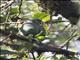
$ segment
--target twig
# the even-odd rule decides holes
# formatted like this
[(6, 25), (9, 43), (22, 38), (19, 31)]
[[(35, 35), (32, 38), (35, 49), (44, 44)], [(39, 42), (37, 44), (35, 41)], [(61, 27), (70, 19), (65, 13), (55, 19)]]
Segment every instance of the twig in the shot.
[(52, 23), (57, 23), (66, 22), (70, 22), (68, 21), (61, 21), (57, 20), (59, 21), (52, 21)]
[(19, 16), (21, 12), (21, 8), (23, 0), (21, 0), (19, 7)]
[(2, 40), (2, 41), (7, 40), (10, 36), (11, 34), (8, 35), (8, 36), (3, 39)]
[(32, 53), (33, 59), (36, 60), (33, 52)]
[(63, 43), (60, 47), (62, 48), (70, 42), (74, 36), (75, 36), (77, 35), (73, 35), (76, 31), (77, 30), (73, 31), (73, 32), (69, 38), (68, 36), (69, 39)]
[(70, 51), (68, 50), (55, 47), (54, 47), (47, 45), (42, 44), (37, 47), (33, 47), (33, 51), (39, 52), (37, 53), (40, 55), (42, 54), (40, 53), (47, 52), (51, 52), (57, 54), (62, 54), (67, 57), (71, 57), (75, 55), (75, 52)]
[(64, 27), (61, 31), (65, 31), (66, 29), (66, 27), (67, 29), (70, 24), (68, 24), (68, 25)]
[(7, 2), (7, 4), (5, 4), (5, 5), (0, 7), (0, 8), (3, 12), (3, 9), (5, 9), (12, 5), (14, 2), (14, 0), (10, 0), (12, 1)]
[(3, 22), (5, 23), (0, 23), (0, 25), (3, 25), (6, 24), (4, 25), (9, 24), (22, 24), (24, 22)]
[(49, 11), (50, 17), (50, 24), (48, 28), (48, 31), (52, 29), (52, 12)]

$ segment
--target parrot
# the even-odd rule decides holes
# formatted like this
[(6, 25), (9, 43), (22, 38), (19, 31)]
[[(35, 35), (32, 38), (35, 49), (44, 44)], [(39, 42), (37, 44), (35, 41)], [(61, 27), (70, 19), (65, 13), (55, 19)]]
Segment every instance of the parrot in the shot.
[(27, 36), (32, 35), (33, 38), (39, 37), (37, 38), (44, 37), (45, 36), (45, 32), (46, 33), (42, 23), (43, 23), (42, 20), (38, 19), (31, 19), (33, 20), (28, 20), (24, 21), (24, 22), (20, 29), (20, 34), (24, 36)]

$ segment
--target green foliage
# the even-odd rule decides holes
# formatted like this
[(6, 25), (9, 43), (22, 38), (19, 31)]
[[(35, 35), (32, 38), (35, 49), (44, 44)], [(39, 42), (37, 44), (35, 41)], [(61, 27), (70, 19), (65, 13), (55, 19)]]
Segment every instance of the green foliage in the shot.
[[(62, 46), (66, 41), (70, 40), (69, 43), (70, 43), (68, 47), (71, 51), (75, 51), (76, 53), (77, 49), (74, 47), (73, 47), (75, 39), (78, 37), (79, 37), (79, 33), (76, 31), (75, 30), (77, 29), (69, 25), (67, 28), (66, 26), (63, 22), (59, 22), (59, 21), (63, 21), (62, 18), (63, 17), (60, 17), (55, 20), (53, 19), (52, 25), (51, 27), (48, 25), (52, 24), (48, 22), (50, 21), (50, 15), (44, 12), (42, 12), (37, 8), (39, 8), (37, 3), (33, 2), (35, 1), (32, 2), (32, 0), (23, 0), (21, 7), (21, 8), (22, 9), (18, 9), (20, 8), (20, 6), (19, 6), (16, 4), (11, 5), (7, 8), (3, 8), (2, 6), (3, 10), (1, 10), (0, 15), (0, 31), (1, 31), (2, 28), (2, 32), (0, 32), (0, 49), (1, 49), (0, 57), (9, 58), (15, 58), (12, 60), (32, 60), (34, 59), (30, 57), (32, 56), (28, 54), (31, 53), (31, 50), (33, 46), (37, 46), (39, 49), (39, 45), (38, 47), (37, 43), (32, 43), (32, 36), (27, 36), (28, 38), (28, 40), (24, 38), (24, 39), (21, 38), (22, 36), (19, 35), (19, 27), (20, 29), (23, 23), (21, 22), (25, 22), (23, 21), (29, 19), (33, 19), (37, 18), (42, 20), (44, 24), (41, 25), (45, 28), (45, 32), (44, 32), (41, 34), (37, 34), (35, 37), (38, 41), (39, 39), (38, 43), (40, 40), (40, 44), (43, 40), (48, 39), (49, 39), (50, 42), (49, 43), (45, 43), (46, 45), (50, 44), (49, 45), (57, 47), (58, 46), (59, 48), (61, 44)], [(47, 59), (56, 60), (70, 60), (65, 57), (66, 56), (61, 55), (61, 56), (57, 54), (55, 56), (47, 57), (42, 54), (38, 57), (34, 57), (37, 59), (35, 60), (49, 60)], [(80, 60), (80, 56), (79, 58), (74, 57), (71, 59)], [(4, 2), (0, 4), (3, 5), (4, 5), (5, 1), (4, 3), (5, 0), (1, 0), (2, 1)], [(35, 27), (34, 29), (34, 33), (38, 32), (37, 31)], [(21, 39), (17, 38), (15, 40), (15, 36), (16, 38), (18, 35)], [(22, 18), (20, 19), (16, 18), (18, 17)], [(28, 30), (29, 25), (28, 27), (26, 27)], [(19, 1), (17, 0), (16, 0), (17, 2)], [(8, 2), (10, 1), (8, 1), (6, 0)], [(14, 3), (16, 3), (15, 1)], [(48, 23), (46, 23), (47, 21)], [(21, 13), (20, 11), (21, 10)]]
[(48, 13), (42, 12), (38, 12), (34, 14), (32, 18), (36, 18), (40, 19), (44, 22), (46, 22), (50, 21), (50, 15), (46, 14)]
[(45, 39), (45, 36), (36, 36), (37, 39), (41, 41)]
[(6, 20), (6, 16), (2, 14), (0, 14), (0, 23), (5, 21)]
[(16, 14), (20, 13), (19, 12), (19, 6), (14, 6), (10, 8), (10, 11), (11, 15)]

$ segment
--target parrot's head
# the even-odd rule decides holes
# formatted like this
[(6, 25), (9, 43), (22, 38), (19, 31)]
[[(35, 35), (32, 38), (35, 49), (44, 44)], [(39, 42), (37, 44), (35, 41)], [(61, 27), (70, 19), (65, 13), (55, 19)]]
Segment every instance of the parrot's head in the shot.
[(32, 21), (37, 24), (39, 25), (43, 23), (43, 21), (39, 19), (33, 19)]

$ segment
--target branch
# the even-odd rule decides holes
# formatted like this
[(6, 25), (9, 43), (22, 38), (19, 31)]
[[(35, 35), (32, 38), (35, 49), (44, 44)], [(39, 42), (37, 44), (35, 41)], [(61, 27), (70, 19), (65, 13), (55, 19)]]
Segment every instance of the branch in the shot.
[(0, 10), (1, 8), (5, 9), (12, 5), (14, 2), (14, 0), (12, 0), (6, 3), (7, 4), (3, 4), (0, 6)]
[(19, 7), (19, 16), (21, 12), (21, 8), (23, 0), (21, 0)]
[(52, 23), (59, 23), (66, 22), (70, 22), (68, 21), (64, 21), (54, 20), (56, 21), (52, 21)]
[(0, 23), (0, 25), (12, 24), (22, 24), (24, 22), (22, 21), (20, 22), (6, 22)]
[(14, 3), (14, 0), (12, 0), (7, 2), (3, 4), (2, 5), (1, 7), (0, 5), (1, 13), (7, 12), (8, 8)]
[(17, 60), (14, 58), (8, 59), (4, 57), (0, 57), (0, 60)]
[[(7, 31), (0, 29), (0, 34), (7, 36), (10, 35), (9, 38), (12, 39), (17, 39), (26, 41), (26, 38), (20, 36), (15, 34), (13, 34)], [(29, 41), (28, 39), (27, 41)]]
[(74, 37), (77, 35), (73, 33), (77, 32), (76, 31), (75, 29), (69, 38), (68, 36), (68, 40), (67, 40), (61, 45), (61, 49), (62, 48), (68, 44), (73, 38)]
[(39, 55), (44, 52), (51, 52), (57, 54), (62, 54), (67, 57), (69, 58), (73, 57), (76, 53), (68, 50), (55, 47), (48, 45), (40, 44), (37, 46), (33, 47), (33, 51), (37, 51)]
[(4, 35), (8, 35), (11, 34), (9, 37), (12, 39), (16, 39), (28, 42), (28, 44), (33, 45), (32, 48), (31, 52), (37, 51), (39, 55), (44, 52), (48, 52), (48, 51), (58, 54), (62, 54), (67, 57), (69, 58), (74, 56), (76, 53), (68, 50), (55, 47), (48, 45), (47, 45), (40, 43), (34, 43), (37, 45), (34, 45), (27, 39), (23, 37), (13, 34), (10, 33), (6, 31), (4, 31), (0, 29), (0, 33)]

